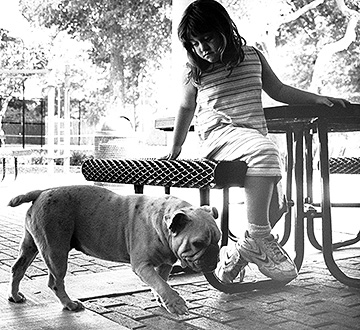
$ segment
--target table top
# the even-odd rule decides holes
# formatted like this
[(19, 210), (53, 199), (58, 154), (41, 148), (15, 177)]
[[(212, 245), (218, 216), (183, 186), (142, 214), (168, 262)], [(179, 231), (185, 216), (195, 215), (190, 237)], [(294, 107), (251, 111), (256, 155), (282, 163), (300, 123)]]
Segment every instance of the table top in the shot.
[[(329, 131), (356, 131), (360, 130), (360, 104), (351, 104), (344, 108), (338, 105), (331, 107), (324, 105), (318, 105), (301, 104), (297, 105), (286, 105), (264, 108), (264, 111), (268, 126), (270, 132), (285, 131), (290, 127), (312, 123), (319, 119), (326, 119), (329, 126)], [(172, 131), (174, 127), (175, 117), (158, 118), (155, 122), (155, 128), (165, 131)], [(194, 130), (193, 124), (189, 130)]]

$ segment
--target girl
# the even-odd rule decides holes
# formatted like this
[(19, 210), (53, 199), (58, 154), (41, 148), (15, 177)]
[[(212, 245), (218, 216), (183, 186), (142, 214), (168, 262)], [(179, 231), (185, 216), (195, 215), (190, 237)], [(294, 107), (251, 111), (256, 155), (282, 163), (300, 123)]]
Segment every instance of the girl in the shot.
[(263, 55), (256, 48), (247, 46), (225, 8), (214, 0), (197, 0), (187, 7), (178, 28), (178, 35), (187, 52), (189, 60), (184, 78), (182, 96), (175, 125), (173, 143), (168, 159), (176, 159), (179, 155), (196, 110), (196, 128), (200, 139), (203, 157), (216, 160), (241, 160), (249, 164), (245, 183), (246, 209), (248, 221), (248, 229), (245, 234), (245, 239), (237, 242), (232, 252), (225, 247), (221, 249), (219, 263), (215, 273), (222, 282), (231, 283), (239, 273), (242, 280), (247, 262), (255, 263), (263, 274), (273, 279), (281, 281), (290, 281), (297, 276), (296, 266), (271, 233), (270, 223), (274, 224), (286, 210), (278, 202), (278, 183), (281, 178), (281, 165), (278, 148), (267, 136), (267, 128), (262, 105), (261, 95), (262, 89), (273, 99), (288, 104), (310, 103), (325, 104), (331, 107), (335, 102), (345, 106), (344, 100), (321, 96), (296, 89), (282, 83), (273, 72)]

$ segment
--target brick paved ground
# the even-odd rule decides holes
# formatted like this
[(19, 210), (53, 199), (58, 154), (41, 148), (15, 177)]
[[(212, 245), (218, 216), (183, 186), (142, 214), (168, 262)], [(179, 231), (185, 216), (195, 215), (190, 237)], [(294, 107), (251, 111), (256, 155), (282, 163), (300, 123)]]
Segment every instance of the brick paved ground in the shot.
[[(131, 329), (238, 329), (359, 329), (360, 319), (360, 291), (349, 288), (333, 280), (321, 264), (317, 262), (305, 265), (298, 279), (284, 288), (256, 292), (233, 294), (224, 294), (210, 287), (202, 277), (196, 283), (175, 285), (174, 288), (185, 297), (189, 304), (190, 312), (189, 316), (178, 318), (170, 315), (151, 301), (151, 292), (138, 292), (130, 294), (86, 300), (86, 307)], [(360, 256), (352, 261), (360, 269)]]
[[(298, 278), (285, 287), (263, 291), (240, 293), (231, 295), (222, 293), (211, 287), (202, 275), (174, 275), (171, 281), (173, 287), (187, 300), (190, 312), (188, 316), (179, 318), (171, 315), (155, 303), (148, 288), (141, 285), (136, 285), (130, 289), (120, 293), (117, 289), (110, 293), (85, 294), (81, 299), (89, 312), (93, 312), (91, 320), (105, 318), (112, 324), (118, 324), (120, 329), (214, 329), (322, 329), (360, 329), (360, 290), (347, 287), (333, 278), (325, 266), (320, 253), (309, 248)], [(5, 207), (6, 202), (16, 193), (27, 191), (30, 183), (32, 190), (43, 184), (30, 179), (16, 182), (8, 182), (0, 186), (0, 291), (8, 280), (10, 268), (16, 258), (18, 246), (22, 233), (23, 216), (28, 206), (23, 206), (13, 209)], [(129, 274), (129, 266), (99, 260), (74, 251), (70, 253), (69, 268), (67, 278), (87, 278), (90, 284), (93, 278), (95, 288), (101, 274), (107, 279), (113, 274)], [(336, 252), (336, 259), (347, 274), (360, 278), (360, 246), (358, 242), (354, 247)], [(28, 320), (23, 318), (22, 313), (14, 313), (19, 305), (8, 304), (4, 298), (5, 292), (0, 292), (0, 314), (6, 315), (5, 329), (18, 329), (14, 324), (18, 322), (29, 329), (46, 328), (38, 325), (26, 327)], [(46, 276), (46, 267), (38, 256), (26, 274), (26, 282), (32, 283)], [(67, 317), (66, 325), (55, 325), (48, 328), (55, 329), (84, 329), (85, 312), (77, 313), (78, 328), (71, 325), (72, 319)], [(45, 306), (30, 298), (29, 308), (34, 305), (41, 306), (41, 313), (45, 315), (47, 310), (52, 313), (51, 305)], [(247, 269), (247, 278), (259, 277), (255, 266)], [(62, 184), (73, 183), (85, 183), (69, 176), (67, 180), (60, 179)], [(13, 321), (6, 319), (10, 313)], [(347, 234), (337, 233), (340, 238)], [(50, 291), (45, 286), (44, 292)], [(50, 313), (46, 318), (52, 318)]]

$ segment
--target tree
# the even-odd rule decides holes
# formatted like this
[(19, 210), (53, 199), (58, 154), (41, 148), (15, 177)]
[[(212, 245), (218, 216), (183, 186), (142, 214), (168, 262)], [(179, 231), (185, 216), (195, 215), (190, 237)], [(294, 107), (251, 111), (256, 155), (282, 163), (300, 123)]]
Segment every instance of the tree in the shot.
[(128, 0), (121, 1), (115, 0), (81, 0), (35, 1), (21, 0), (24, 15), (30, 19), (36, 19), (38, 23), (47, 27), (55, 27), (61, 31), (65, 31), (74, 37), (91, 42), (90, 57), (95, 64), (107, 71), (109, 84), (110, 106), (114, 109), (124, 111), (125, 104), (131, 104), (139, 98), (135, 91), (142, 73), (150, 61), (159, 65), (164, 52), (170, 51), (170, 36), (171, 22), (169, 16), (171, 0), (138, 0), (134, 1)]
[(2, 132), (2, 120), (8, 108), (8, 105), (15, 93), (19, 93), (23, 91), (25, 80), (32, 75), (31, 73), (25, 74), (17, 74), (17, 70), (25, 70), (42, 69), (47, 66), (47, 61), (43, 49), (41, 45), (26, 46), (23, 40), (11, 36), (7, 30), (0, 28), (0, 69), (1, 67), (0, 76), (1, 81), (0, 90), (0, 132)]
[[(285, 0), (274, 0), (269, 7), (267, 0), (256, 0), (249, 2), (245, 0), (228, 0), (229, 5), (232, 9), (240, 27), (240, 31), (246, 39), (260, 48), (266, 55), (277, 73), (286, 81), (295, 86), (325, 94), (340, 95), (354, 101), (360, 101), (358, 80), (360, 43), (359, 36), (359, 2), (355, 0), (332, 0), (298, 0), (289, 2)], [(356, 90), (359, 96), (354, 96)]]
[[(359, 7), (356, 7), (354, 2), (352, 6), (357, 9), (352, 9), (345, 4), (344, 0), (336, 0), (336, 4), (338, 9), (341, 13), (347, 19), (343, 19), (341, 24), (342, 36), (336, 40), (335, 40), (324, 45), (318, 53), (317, 59), (315, 64), (310, 88), (316, 92), (321, 93), (321, 90), (324, 84), (322, 80), (326, 80), (326, 73), (328, 73), (327, 67), (330, 62), (331, 64), (332, 57), (336, 54), (340, 52), (345, 51), (349, 48), (351, 44), (356, 42), (357, 37), (356, 33), (358, 24), (360, 21), (360, 16)], [(356, 59), (359, 59), (358, 55)], [(325, 79), (323, 78), (325, 75)]]

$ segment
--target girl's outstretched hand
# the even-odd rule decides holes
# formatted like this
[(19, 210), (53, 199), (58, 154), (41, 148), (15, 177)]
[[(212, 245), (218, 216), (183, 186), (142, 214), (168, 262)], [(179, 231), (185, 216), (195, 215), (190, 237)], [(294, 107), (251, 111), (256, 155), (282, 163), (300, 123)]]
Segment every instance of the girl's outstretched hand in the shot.
[(322, 104), (326, 105), (330, 107), (337, 104), (343, 107), (344, 108), (346, 108), (347, 105), (351, 103), (350, 102), (344, 99), (340, 98), (329, 97), (323, 96), (318, 96), (318, 98), (315, 103), (318, 104)]
[(177, 158), (180, 154), (182, 149), (181, 146), (179, 147), (173, 147), (171, 151), (168, 155), (161, 157), (160, 159), (170, 160), (174, 160), (177, 159)]

